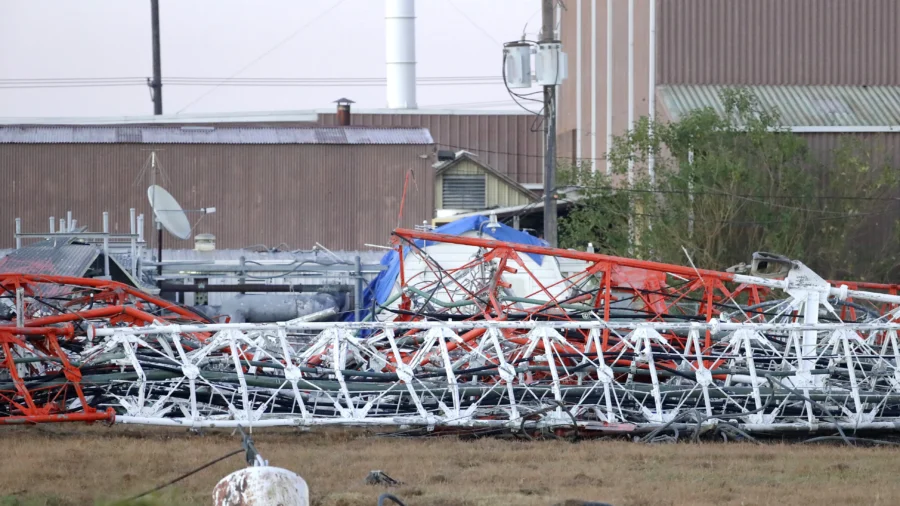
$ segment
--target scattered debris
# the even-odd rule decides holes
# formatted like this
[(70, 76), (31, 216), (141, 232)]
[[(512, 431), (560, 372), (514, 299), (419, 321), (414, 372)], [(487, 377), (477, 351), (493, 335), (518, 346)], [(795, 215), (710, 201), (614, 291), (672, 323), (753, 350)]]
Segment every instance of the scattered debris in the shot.
[[(900, 418), (899, 286), (826, 281), (799, 262), (766, 253), (755, 256), (750, 276), (545, 247), (532, 241), (513, 242), (399, 229), (395, 234), (399, 251), (369, 288), (368, 322), (305, 321), (222, 324), (126, 285), (105, 280), (19, 274), (0, 274), (0, 313), (16, 317), (0, 324), (0, 424), (73, 421), (212, 428), (345, 425), (406, 427), (393, 435), (514, 433), (527, 437), (635, 436), (646, 442), (705, 439), (754, 441), (765, 436), (833, 436), (850, 445), (845, 429), (882, 434), (877, 441), (888, 441)], [(466, 260), (452, 265), (437, 261), (439, 251), (465, 252)]]
[(369, 472), (365, 480), (366, 485), (380, 485), (392, 487), (402, 485), (402, 483), (392, 478), (382, 471), (380, 470), (374, 470)]

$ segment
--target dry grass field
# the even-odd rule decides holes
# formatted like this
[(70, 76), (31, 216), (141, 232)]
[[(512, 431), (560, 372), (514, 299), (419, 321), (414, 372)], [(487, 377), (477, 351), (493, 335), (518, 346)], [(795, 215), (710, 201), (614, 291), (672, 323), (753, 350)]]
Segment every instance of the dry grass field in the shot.
[[(454, 438), (409, 439), (381, 438), (358, 432), (332, 430), (321, 432), (278, 431), (257, 433), (254, 437), (259, 451), (271, 464), (292, 470), (306, 478), (314, 505), (373, 506), (384, 489), (363, 484), (368, 471), (380, 469), (404, 484), (391, 490), (409, 505), (575, 505), (580, 500), (604, 501), (617, 506), (708, 505), (898, 505), (900, 449), (826, 446), (725, 444), (674, 444), (650, 446), (620, 441), (545, 441), (529, 442), (492, 439), (465, 441)], [(0, 478), (0, 506), (107, 505), (160, 484), (239, 447), (239, 437), (226, 432), (195, 435), (180, 431), (127, 427), (46, 426), (0, 429), (4, 465)], [(244, 465), (240, 454), (190, 477), (160, 495), (152, 504), (211, 505), (211, 489), (220, 478)]]

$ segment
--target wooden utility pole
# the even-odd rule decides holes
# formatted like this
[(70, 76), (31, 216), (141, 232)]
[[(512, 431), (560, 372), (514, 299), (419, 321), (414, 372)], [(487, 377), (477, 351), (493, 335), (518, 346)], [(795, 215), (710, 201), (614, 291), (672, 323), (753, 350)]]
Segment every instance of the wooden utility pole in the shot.
[(162, 98), (161, 65), (159, 7), (158, 0), (151, 0), (152, 45), (153, 63), (153, 76), (152, 80), (149, 84), (154, 107), (154, 115), (163, 115)]
[[(544, 230), (544, 239), (553, 247), (558, 246), (556, 192), (555, 184), (556, 168), (556, 106), (555, 93), (556, 89), (555, 85), (544, 85), (544, 120), (546, 135), (545, 145), (543, 182), (544, 182), (543, 196), (544, 212), (543, 226)], [(542, 0), (542, 29), (540, 42), (549, 42), (554, 41), (555, 27), (554, 13), (556, 0)]]

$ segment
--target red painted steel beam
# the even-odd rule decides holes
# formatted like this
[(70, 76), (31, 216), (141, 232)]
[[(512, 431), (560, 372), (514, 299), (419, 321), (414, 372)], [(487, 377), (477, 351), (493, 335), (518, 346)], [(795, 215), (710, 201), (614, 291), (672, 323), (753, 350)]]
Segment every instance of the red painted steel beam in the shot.
[(78, 286), (92, 288), (110, 289), (119, 290), (138, 299), (155, 305), (192, 320), (198, 319), (198, 315), (178, 305), (166, 300), (152, 296), (138, 289), (119, 282), (95, 279), (64, 276), (54, 276), (12, 273), (0, 273), (0, 286), (8, 279), (19, 281), (23, 280), (31, 284), (52, 284)]
[(115, 422), (115, 412), (111, 407), (103, 412), (57, 414), (35, 415), (0, 417), (0, 425), (15, 425), (45, 423), (74, 422), (81, 422), (88, 423), (102, 421), (113, 423)]
[(408, 239), (415, 239), (427, 241), (478, 247), (487, 249), (502, 248), (509, 248), (518, 252), (592, 262), (607, 262), (618, 265), (673, 274), (686, 277), (709, 277), (725, 282), (734, 282), (734, 274), (722, 272), (635, 259), (563, 249), (500, 241), (480, 238), (464, 237), (421, 231), (405, 229), (396, 229), (393, 234)]

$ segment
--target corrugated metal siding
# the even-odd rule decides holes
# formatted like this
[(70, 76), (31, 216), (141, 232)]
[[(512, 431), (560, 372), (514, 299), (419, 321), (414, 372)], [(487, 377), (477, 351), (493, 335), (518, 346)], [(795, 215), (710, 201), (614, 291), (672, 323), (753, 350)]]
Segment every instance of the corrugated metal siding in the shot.
[[(394, 126), (421, 127), (428, 129), (438, 149), (446, 149), (455, 151), (464, 150), (477, 154), (487, 164), (496, 170), (507, 175), (519, 183), (538, 183), (542, 181), (543, 135), (535, 123), (536, 116), (527, 114), (455, 114), (451, 115), (435, 114), (398, 114), (352, 114), (351, 119), (353, 125), (384, 127)], [(318, 117), (321, 125), (336, 125), (336, 114), (323, 114)]]
[(575, 130), (568, 130), (566, 131), (561, 131), (557, 136), (557, 157), (560, 168), (564, 168), (567, 166), (572, 166), (577, 162), (576, 145), (576, 138), (579, 133)]
[(0, 143), (28, 143), (37, 144), (60, 143), (84, 143), (88, 144), (107, 143), (172, 144), (328, 144), (351, 145), (394, 145), (405, 144), (428, 145), (434, 143), (426, 128), (311, 127), (304, 128), (290, 127), (161, 127), (157, 126), (135, 127), (65, 126), (11, 126), (0, 128)]
[[(900, 191), (896, 191), (890, 196), (897, 200), (880, 202), (876, 214), (864, 218), (848, 239), (847, 246), (854, 252), (857, 265), (864, 266), (883, 262), (886, 256), (895, 254), (897, 248), (898, 226), (900, 222)], [(900, 170), (900, 134), (828, 134), (802, 134), (809, 147), (811, 156), (823, 164), (834, 164), (834, 154), (846, 143), (861, 145), (870, 155), (870, 163), (874, 168), (885, 164)], [(874, 280), (874, 281), (895, 283), (900, 282), (900, 278)], [(898, 265), (894, 270), (895, 275), (897, 270)]]
[[(900, 126), (900, 87), (803, 86), (754, 86), (746, 88), (758, 98), (765, 109), (779, 111), (783, 126)], [(724, 108), (720, 94), (727, 86), (691, 85), (659, 86), (658, 91), (663, 100), (670, 119), (677, 120), (692, 110), (709, 107), (724, 115)]]
[[(896, 26), (900, 16), (900, 2), (893, 0), (657, 0), (656, 84), (737, 85), (799, 85), (900, 86), (900, 62), (896, 56), (900, 45), (900, 31)], [(561, 27), (563, 45), (569, 57), (569, 77), (561, 87), (558, 122), (561, 146), (560, 156), (606, 164), (600, 158), (608, 151), (606, 126), (607, 12), (611, 5), (613, 26), (612, 135), (622, 135), (628, 128), (628, 0), (581, 0), (581, 76), (577, 68), (577, 4), (569, 5), (562, 12)], [(634, 87), (635, 119), (647, 115), (652, 92), (649, 80), (649, 0), (634, 0)], [(591, 103), (591, 61), (596, 61), (596, 103)], [(593, 43), (590, 19), (596, 15), (596, 47)], [(577, 124), (577, 109), (582, 111), (581, 126)], [(577, 88), (582, 88), (580, 108), (577, 100)]]
[[(560, 9), (559, 30), (560, 38), (568, 59), (568, 78), (563, 81), (561, 85), (557, 87), (557, 99), (558, 103), (557, 118), (557, 132), (562, 133), (576, 129), (575, 104), (576, 80), (572, 78), (575, 74), (574, 63), (575, 59), (574, 54), (577, 39), (574, 9), (574, 5), (572, 9)], [(562, 105), (570, 105), (563, 109)]]
[[(433, 146), (222, 145), (70, 144), (46, 145), (0, 144), (0, 163), (5, 181), (0, 190), (6, 211), (0, 223), (0, 246), (13, 246), (14, 217), (23, 217), (25, 232), (46, 230), (48, 216), (62, 217), (70, 209), (79, 223), (100, 231), (102, 211), (109, 211), (112, 232), (127, 232), (129, 206), (145, 214), (147, 238), (152, 228), (146, 195), (148, 173), (140, 171), (146, 165), (151, 149), (156, 149), (166, 177), (162, 182), (186, 210), (215, 206), (218, 212), (200, 219), (194, 233), (215, 233), (220, 248), (240, 248), (255, 244), (275, 245), (283, 242), (294, 248), (311, 248), (317, 241), (332, 249), (363, 249), (365, 243), (386, 244), (392, 229), (396, 227), (406, 173), (411, 170), (415, 181), (410, 183), (401, 226), (411, 227), (433, 217), (434, 170), (431, 166)], [(194, 244), (166, 236), (166, 247), (191, 248)], [(191, 215), (192, 222), (200, 216)]]
[[(581, 34), (582, 62), (580, 76), (577, 64), (577, 10), (574, 5), (563, 11), (562, 28), (564, 49), (569, 57), (569, 77), (563, 84), (559, 105), (558, 128), (560, 144), (558, 151), (560, 158), (590, 163), (605, 169), (605, 155), (608, 150), (607, 113), (607, 15), (612, 18), (612, 108), (612, 132), (614, 136), (623, 134), (628, 128), (628, 0), (582, 0)], [(634, 0), (634, 68), (633, 91), (635, 120), (649, 114), (649, 99), (652, 95), (649, 80), (649, 18), (650, 0)], [(596, 35), (592, 31), (591, 16), (596, 16)], [(581, 85), (581, 100), (579, 108), (577, 87)], [(581, 124), (578, 124), (578, 109), (581, 109)], [(596, 79), (596, 93), (592, 95), (593, 84)], [(657, 0), (657, 5), (662, 4), (664, 0)], [(592, 69), (591, 61), (597, 61)]]
[(900, 85), (900, 67), (897, 60), (900, 36), (897, 24), (900, 19), (900, 1), (890, 0), (658, 0), (658, 83), (665, 84), (851, 85)]

